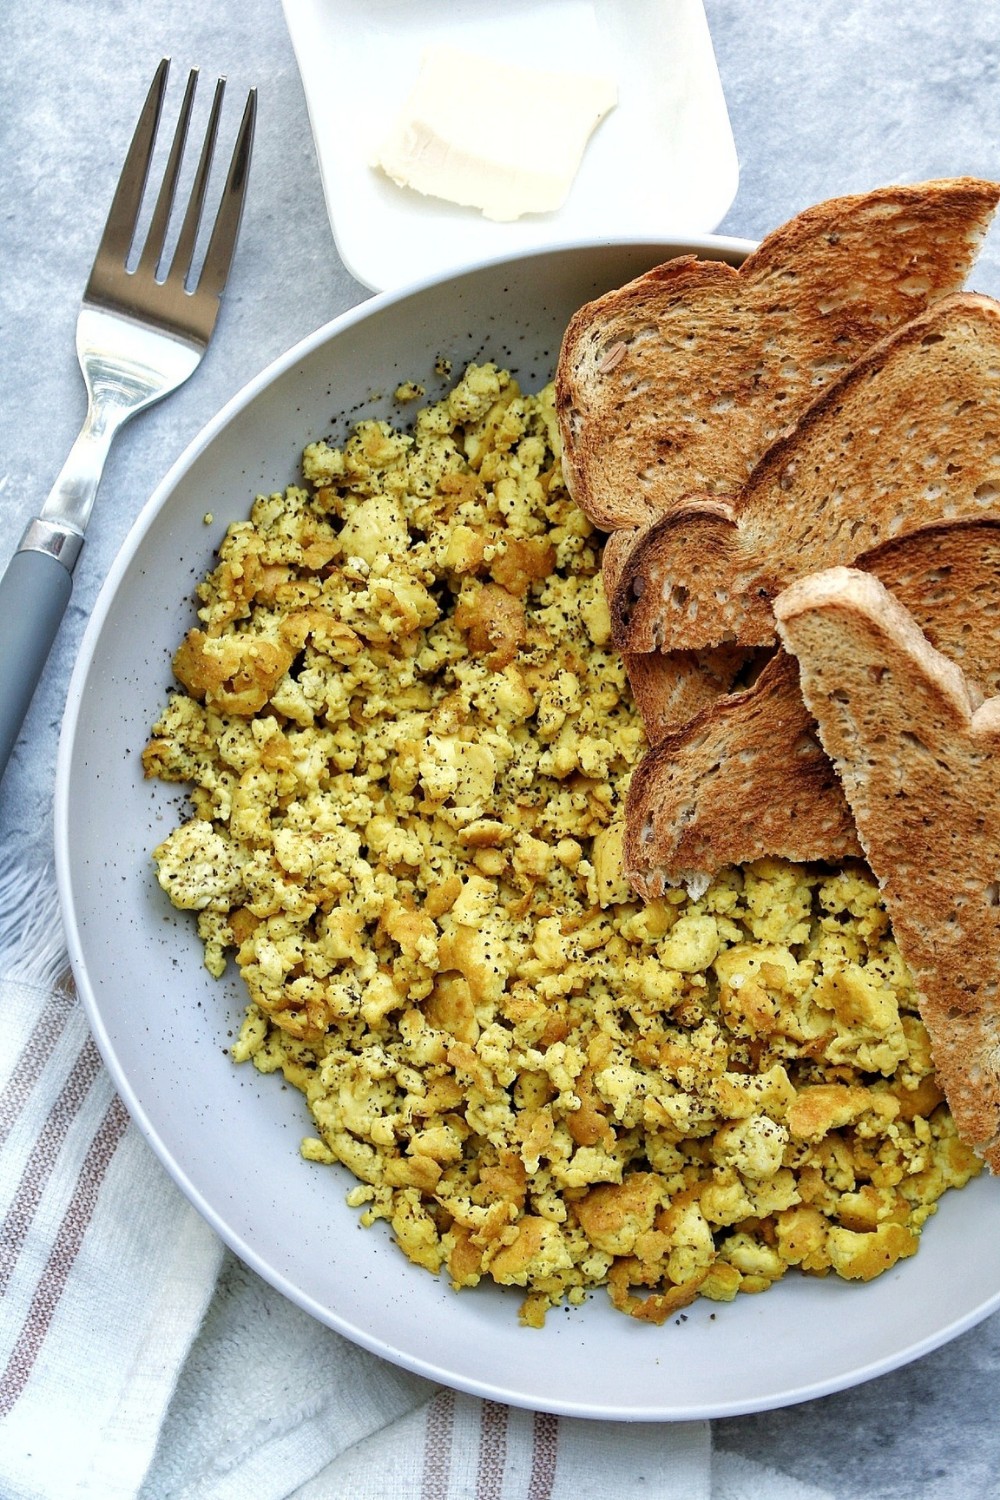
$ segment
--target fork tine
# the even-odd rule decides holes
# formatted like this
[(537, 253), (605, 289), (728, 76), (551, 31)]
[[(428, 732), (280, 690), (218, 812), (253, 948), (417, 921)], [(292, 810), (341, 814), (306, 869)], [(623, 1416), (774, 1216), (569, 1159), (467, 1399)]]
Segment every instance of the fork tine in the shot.
[(257, 97), (257, 89), (250, 89), (248, 96), (219, 207), (196, 291), (198, 295), (220, 297), (227, 281), (239, 231), (245, 201), (247, 180), (253, 143)]
[(170, 58), (164, 58), (158, 66), (144, 104), (121, 172), (98, 251), (98, 257), (124, 262), (131, 247), (146, 184), (166, 87)]
[(171, 272), (185, 282), (191, 269), (217, 137), (225, 88), (225, 78), (219, 78), (216, 84), (210, 115), (191, 193), (174, 254)]
[(198, 74), (198, 69), (191, 69), (188, 78), (160, 188), (140, 259), (138, 269), (151, 275), (155, 275), (162, 256), (185, 148)]

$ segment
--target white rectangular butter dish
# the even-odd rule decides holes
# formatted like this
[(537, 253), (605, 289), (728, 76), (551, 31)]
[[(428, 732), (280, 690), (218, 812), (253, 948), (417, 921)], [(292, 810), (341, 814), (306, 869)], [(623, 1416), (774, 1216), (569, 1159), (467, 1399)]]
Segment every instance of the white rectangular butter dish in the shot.
[[(712, 232), (730, 207), (738, 185), (737, 155), (702, 0), (506, 0), (502, 8), (474, 0), (283, 0), (286, 20), (303, 81), (331, 225), (341, 257), (353, 277), (372, 290), (391, 289), (508, 254), (581, 240), (658, 237)], [(618, 103), (590, 138), (567, 198), (559, 209), (504, 222), (397, 185), (370, 164), (417, 75), (425, 48), (442, 44), (517, 66), (611, 75), (618, 83)]]

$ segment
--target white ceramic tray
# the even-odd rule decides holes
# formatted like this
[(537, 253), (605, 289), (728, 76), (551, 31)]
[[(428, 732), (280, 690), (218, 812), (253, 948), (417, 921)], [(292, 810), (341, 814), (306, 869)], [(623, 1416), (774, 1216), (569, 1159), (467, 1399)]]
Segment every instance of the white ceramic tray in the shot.
[[(343, 263), (358, 281), (375, 290), (392, 289), (500, 256), (577, 240), (659, 238), (714, 231), (733, 201), (739, 180), (736, 150), (702, 0), (507, 0), (495, 7), (481, 0), (283, 0), (285, 15), (303, 81), (331, 225)], [(539, 68), (611, 74), (618, 81), (619, 103), (591, 138), (568, 200), (559, 211), (506, 223), (490, 222), (478, 213), (396, 186), (368, 163), (416, 77), (425, 45), (450, 41), (472, 53)]]

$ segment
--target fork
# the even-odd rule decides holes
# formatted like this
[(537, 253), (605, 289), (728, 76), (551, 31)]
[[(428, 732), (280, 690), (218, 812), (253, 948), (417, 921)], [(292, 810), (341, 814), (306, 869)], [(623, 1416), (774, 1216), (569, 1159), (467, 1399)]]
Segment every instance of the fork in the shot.
[(156, 70), (121, 173), (78, 316), (75, 345), (89, 400), (84, 424), (41, 511), (29, 523), (0, 581), (0, 773), (2, 777), (70, 598), (73, 574), (111, 443), (122, 423), (180, 386), (198, 366), (210, 341), (238, 238), (251, 155), (256, 109), (256, 90), (250, 89), (200, 273), (195, 260), (226, 82), (218, 80), (187, 203), (172, 255), (166, 249), (198, 76), (197, 69), (190, 72), (145, 239), (132, 269), (128, 262), (139, 233), (139, 222), (166, 90), (170, 59), (165, 57)]

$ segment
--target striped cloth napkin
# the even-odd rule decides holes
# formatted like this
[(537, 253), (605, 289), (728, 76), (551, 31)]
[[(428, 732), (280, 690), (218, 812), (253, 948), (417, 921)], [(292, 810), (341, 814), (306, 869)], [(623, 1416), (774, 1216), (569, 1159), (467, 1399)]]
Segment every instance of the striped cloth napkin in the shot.
[(0, 872), (0, 1491), (5, 1500), (408, 1500), (610, 1500), (642, 1494), (662, 1500), (830, 1500), (821, 1493), (732, 1455), (712, 1453), (709, 1423), (613, 1425), (522, 1411), (446, 1390), (379, 1360), (308, 1317), (231, 1256), (172, 1183), (130, 1120), (102, 1064), (68, 974), (51, 877), (12, 869)]

